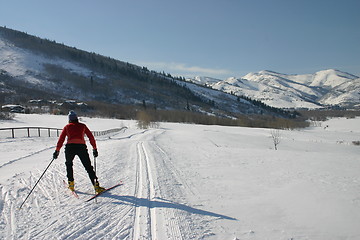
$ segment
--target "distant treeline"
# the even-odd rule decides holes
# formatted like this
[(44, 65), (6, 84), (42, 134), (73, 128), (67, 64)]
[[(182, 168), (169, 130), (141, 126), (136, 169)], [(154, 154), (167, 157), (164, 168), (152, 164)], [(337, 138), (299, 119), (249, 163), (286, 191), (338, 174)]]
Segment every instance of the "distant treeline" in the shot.
[(360, 110), (349, 110), (341, 109), (337, 110), (331, 109), (323, 109), (319, 110), (300, 110), (299, 113), (305, 118), (314, 121), (325, 121), (331, 118), (339, 117), (340, 118), (354, 118), (360, 116)]
[[(239, 115), (235, 118), (223, 117), (216, 116), (183, 110), (158, 110), (150, 108), (145, 109), (142, 105), (135, 106), (131, 105), (116, 105), (106, 104), (99, 102), (93, 102), (89, 104), (93, 110), (80, 113), (83, 115), (96, 117), (95, 116), (111, 118), (141, 120), (138, 118), (144, 118), (151, 123), (160, 122), (173, 122), (188, 123), (208, 125), (237, 126), (247, 127), (268, 128), (288, 129), (303, 128), (309, 126), (309, 123), (305, 121), (305, 119), (300, 117), (291, 119), (265, 115)], [(66, 110), (65, 108), (61, 114), (66, 114)]]

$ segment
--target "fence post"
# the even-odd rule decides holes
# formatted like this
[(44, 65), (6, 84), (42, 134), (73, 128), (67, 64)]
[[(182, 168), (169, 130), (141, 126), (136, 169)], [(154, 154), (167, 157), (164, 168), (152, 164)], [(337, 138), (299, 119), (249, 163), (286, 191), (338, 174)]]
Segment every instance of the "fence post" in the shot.
[(28, 127), (27, 129), (28, 137), (30, 137), (30, 131)]
[(38, 128), (38, 133), (39, 137), (41, 137), (40, 130), (40, 128)]
[(12, 128), (12, 138), (15, 138), (14, 133), (14, 128)]

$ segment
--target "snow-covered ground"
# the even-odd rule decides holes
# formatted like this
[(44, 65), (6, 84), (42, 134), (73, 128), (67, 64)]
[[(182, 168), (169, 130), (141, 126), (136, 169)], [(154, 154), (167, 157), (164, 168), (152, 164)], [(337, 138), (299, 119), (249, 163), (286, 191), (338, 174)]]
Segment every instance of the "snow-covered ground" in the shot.
[[(65, 170), (63, 148), (58, 159), (54, 161), (22, 209), (18, 209), (32, 187), (51, 160), (57, 137), (22, 137), (13, 139), (0, 134), (0, 213), (0, 239), (159, 239), (219, 239), (223, 240), (264, 239), (305, 240), (360, 239), (360, 148), (351, 142), (360, 140), (360, 119), (332, 119), (317, 127), (294, 131), (280, 131), (281, 141), (276, 152), (273, 148), (270, 129), (262, 129), (162, 123), (159, 129), (139, 130), (134, 121), (86, 118), (81, 120), (92, 130), (102, 130), (127, 126), (127, 130), (114, 135), (97, 138), (99, 151), (97, 171), (102, 186), (110, 186), (122, 180), (124, 185), (104, 194), (95, 201), (84, 203), (94, 190), (79, 160), (75, 160), (75, 181), (80, 199), (74, 198), (63, 185)], [(37, 126), (62, 128), (66, 123), (66, 116), (34, 115), (17, 114), (13, 121), (0, 121), (0, 128), (26, 126)]]

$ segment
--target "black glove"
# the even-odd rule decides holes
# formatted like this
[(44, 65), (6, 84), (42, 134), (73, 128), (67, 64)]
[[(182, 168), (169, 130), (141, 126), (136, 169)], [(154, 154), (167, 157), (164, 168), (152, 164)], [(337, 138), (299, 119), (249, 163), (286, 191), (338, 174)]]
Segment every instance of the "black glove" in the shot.
[(95, 158), (98, 157), (98, 153), (97, 149), (93, 149), (93, 155)]
[(53, 154), (53, 159), (57, 159), (58, 155), (59, 155), (59, 151), (55, 150), (55, 152)]

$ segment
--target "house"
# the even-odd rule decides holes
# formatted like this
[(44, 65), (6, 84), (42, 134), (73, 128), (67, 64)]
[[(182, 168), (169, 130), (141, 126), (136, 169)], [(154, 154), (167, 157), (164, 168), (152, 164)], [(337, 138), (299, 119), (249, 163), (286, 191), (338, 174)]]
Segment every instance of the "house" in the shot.
[(11, 104), (2, 106), (2, 111), (10, 112), (15, 113), (25, 113), (25, 107), (24, 107), (20, 105), (9, 105)]

